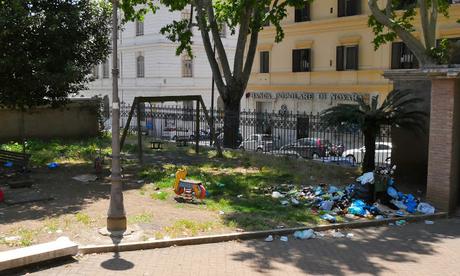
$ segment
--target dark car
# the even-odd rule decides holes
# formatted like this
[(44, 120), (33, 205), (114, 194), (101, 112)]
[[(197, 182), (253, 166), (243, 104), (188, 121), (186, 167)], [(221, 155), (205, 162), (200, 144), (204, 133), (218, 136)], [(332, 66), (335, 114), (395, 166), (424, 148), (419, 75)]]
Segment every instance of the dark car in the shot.
[(279, 151), (294, 151), (298, 153), (302, 158), (317, 159), (322, 157), (326, 157), (328, 152), (331, 147), (331, 143), (327, 140), (318, 138), (300, 138), (296, 142), (286, 145), (282, 146)]

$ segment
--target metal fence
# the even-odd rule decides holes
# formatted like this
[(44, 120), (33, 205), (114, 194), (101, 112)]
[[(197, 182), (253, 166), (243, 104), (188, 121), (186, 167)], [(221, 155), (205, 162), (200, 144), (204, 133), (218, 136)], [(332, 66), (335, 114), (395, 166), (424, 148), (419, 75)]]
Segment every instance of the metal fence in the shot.
[[(342, 162), (352, 164), (360, 164), (364, 156), (364, 138), (359, 128), (352, 125), (345, 125), (338, 127), (333, 127), (326, 125), (321, 121), (320, 114), (283, 112), (260, 112), (243, 110), (239, 113), (240, 127), (238, 137), (238, 148), (247, 151), (254, 151), (283, 156), (290, 156), (299, 158), (318, 159), (327, 162)], [(207, 112), (215, 125), (217, 141), (212, 141), (210, 127), (202, 110), (197, 118), (196, 109), (173, 106), (160, 106), (145, 104), (141, 109), (141, 116), (140, 120), (142, 133), (147, 139), (167, 141), (188, 141), (193, 144), (198, 134), (200, 146), (214, 146), (216, 142), (222, 144), (223, 140), (224, 111)], [(389, 163), (391, 158), (391, 128), (386, 126), (381, 129), (377, 139), (376, 152), (376, 162), (380, 164)], [(125, 126), (131, 107), (127, 105), (121, 105), (121, 127)], [(137, 113), (135, 110), (129, 129), (131, 133), (137, 133)], [(200, 133), (195, 130), (198, 124)]]

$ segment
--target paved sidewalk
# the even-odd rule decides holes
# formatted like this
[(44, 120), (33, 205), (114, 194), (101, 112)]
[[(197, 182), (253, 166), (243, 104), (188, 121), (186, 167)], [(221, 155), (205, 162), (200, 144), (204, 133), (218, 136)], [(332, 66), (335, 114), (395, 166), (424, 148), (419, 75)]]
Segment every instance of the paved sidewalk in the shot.
[(110, 254), (87, 255), (77, 261), (50, 268), (45, 267), (35, 268), (32, 275), (156, 275), (229, 275), (233, 276), (248, 275), (303, 275), (307, 274), (322, 275), (355, 275), (359, 274), (380, 275), (460, 275), (460, 218), (446, 220), (437, 220), (434, 225), (427, 225), (422, 222), (399, 227), (393, 226), (346, 231), (354, 234), (353, 238), (332, 238), (328, 232), (324, 238), (303, 241), (295, 240), (290, 236), (288, 242), (275, 241), (270, 243), (259, 240), (211, 244), (129, 252), (122, 252), (117, 256)]

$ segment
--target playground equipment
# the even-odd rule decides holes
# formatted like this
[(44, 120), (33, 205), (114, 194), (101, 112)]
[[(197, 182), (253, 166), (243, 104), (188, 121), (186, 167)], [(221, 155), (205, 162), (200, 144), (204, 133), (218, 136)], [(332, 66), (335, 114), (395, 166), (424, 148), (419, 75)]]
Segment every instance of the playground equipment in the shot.
[(178, 195), (182, 195), (186, 201), (192, 201), (194, 197), (200, 199), (204, 199), (206, 196), (206, 190), (200, 181), (196, 180), (186, 179), (187, 171), (186, 169), (181, 169), (176, 172), (176, 179), (173, 186), (174, 192)]

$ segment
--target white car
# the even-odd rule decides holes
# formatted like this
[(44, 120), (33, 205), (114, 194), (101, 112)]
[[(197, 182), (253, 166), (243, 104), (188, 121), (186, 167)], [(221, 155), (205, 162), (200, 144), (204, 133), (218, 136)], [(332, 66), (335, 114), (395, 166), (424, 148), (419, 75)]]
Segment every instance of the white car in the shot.
[[(391, 163), (391, 159), (392, 143), (388, 142), (376, 142), (375, 157), (375, 162), (378, 163)], [(342, 157), (345, 157), (349, 162), (354, 163), (362, 163), (363, 161), (365, 151), (365, 147), (364, 146), (362, 147), (357, 149), (353, 149), (347, 150), (343, 152)]]
[(169, 127), (171, 128), (167, 128), (163, 129), (163, 138), (170, 140), (176, 140), (177, 138), (186, 139), (190, 139), (194, 137), (193, 132), (188, 130), (189, 129), (181, 128)]
[(247, 150), (263, 152), (267, 152), (272, 150), (273, 144), (272, 136), (267, 134), (253, 134), (255, 135), (251, 135), (247, 138), (240, 144), (239, 148), (243, 150)]

